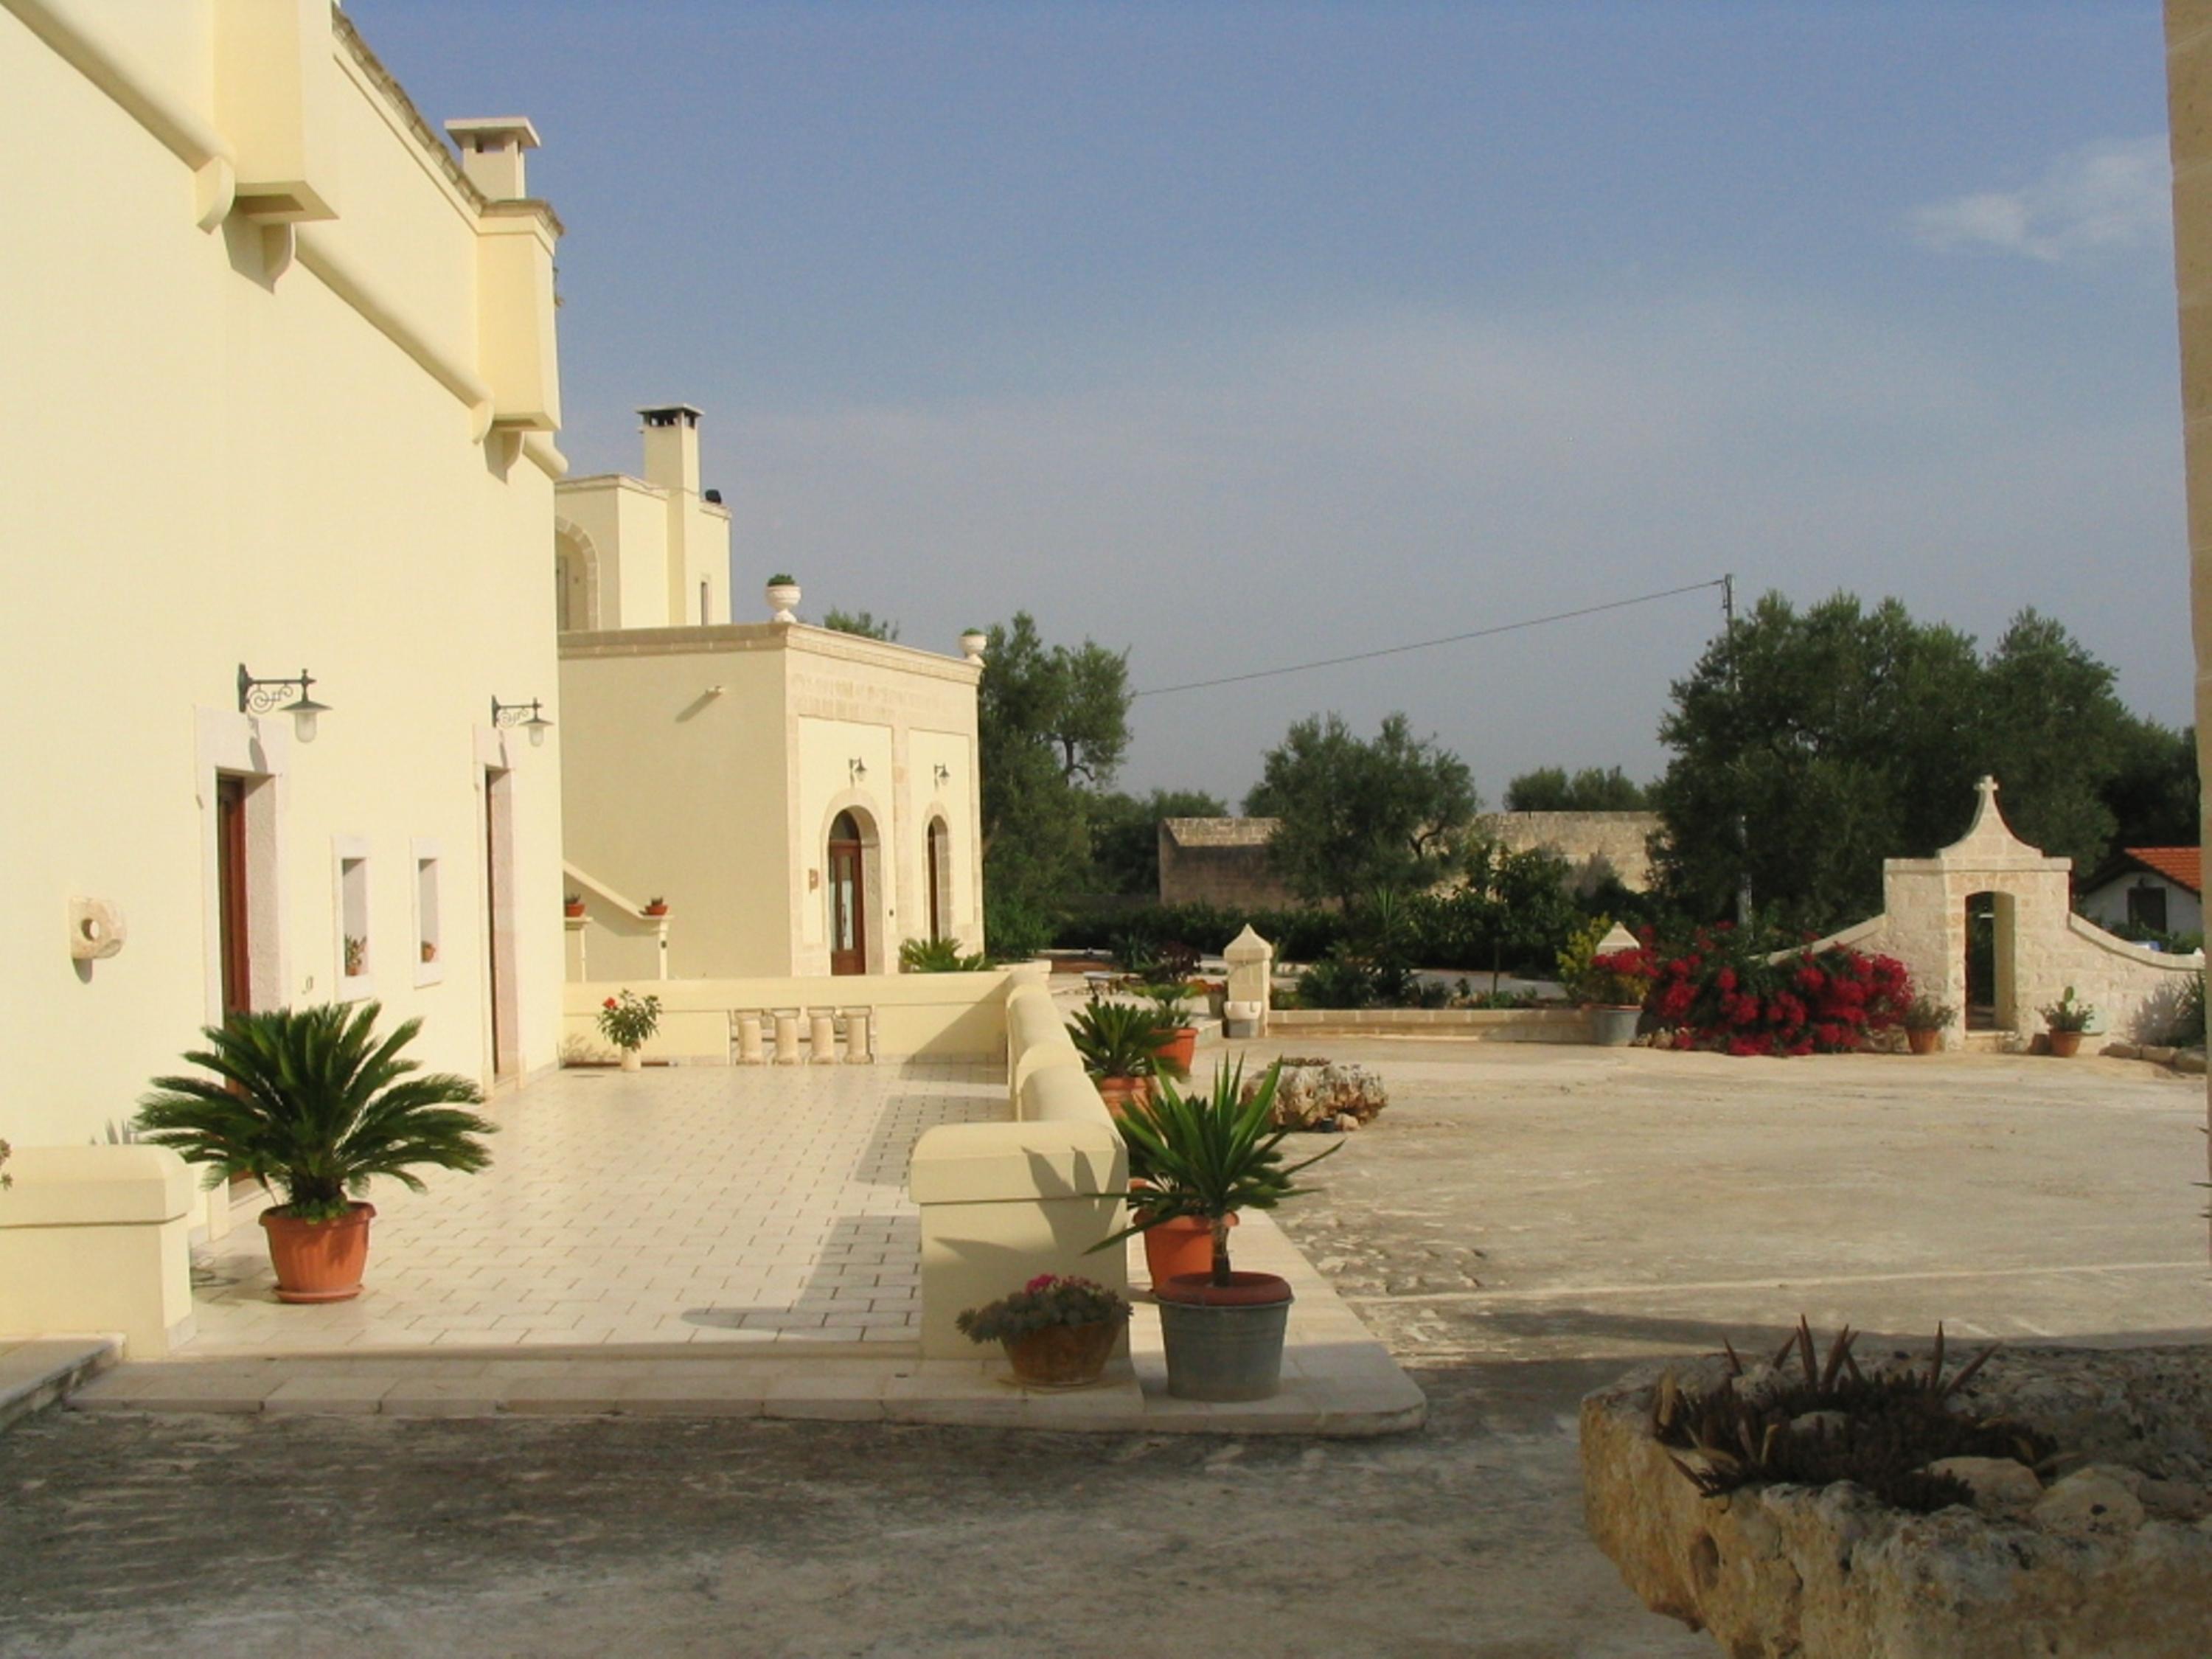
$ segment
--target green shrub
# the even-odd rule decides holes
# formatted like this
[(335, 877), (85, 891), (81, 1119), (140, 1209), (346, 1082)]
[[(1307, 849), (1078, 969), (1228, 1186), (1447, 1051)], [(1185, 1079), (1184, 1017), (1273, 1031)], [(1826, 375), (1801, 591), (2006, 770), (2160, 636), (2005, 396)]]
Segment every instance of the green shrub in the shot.
[(945, 939), (930, 940), (909, 939), (902, 944), (899, 953), (900, 969), (906, 973), (942, 973), (980, 971), (989, 966), (985, 956), (962, 954), (957, 939)]
[(1051, 945), (1054, 934), (1055, 919), (1036, 906), (1016, 898), (986, 896), (987, 947), (993, 961), (1017, 962), (1032, 959)]

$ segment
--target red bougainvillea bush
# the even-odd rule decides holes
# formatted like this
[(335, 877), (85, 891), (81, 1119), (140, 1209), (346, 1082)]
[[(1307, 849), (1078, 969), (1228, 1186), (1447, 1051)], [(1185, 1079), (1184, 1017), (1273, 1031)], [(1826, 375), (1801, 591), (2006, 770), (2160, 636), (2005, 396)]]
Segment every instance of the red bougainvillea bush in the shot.
[(1863, 1048), (1869, 1036), (1897, 1025), (1913, 997), (1908, 971), (1897, 959), (1840, 947), (1811, 949), (1770, 961), (1768, 951), (1728, 924), (1701, 930), (1686, 949), (1651, 951), (1655, 976), (1645, 1006), (1656, 1024), (1670, 1031), (1676, 1048), (1711, 1049), (1743, 1057), (1851, 1052)]

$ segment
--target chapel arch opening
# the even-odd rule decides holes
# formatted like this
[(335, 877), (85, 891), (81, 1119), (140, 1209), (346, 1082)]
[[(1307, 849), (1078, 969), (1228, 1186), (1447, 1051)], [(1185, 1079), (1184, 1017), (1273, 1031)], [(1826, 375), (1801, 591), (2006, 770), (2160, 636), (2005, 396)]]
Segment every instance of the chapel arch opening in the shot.
[(2011, 893), (1991, 890), (1971, 893), (1965, 901), (1965, 970), (1966, 1026), (1971, 1030), (2010, 1031), (2018, 1030), (2016, 899)]

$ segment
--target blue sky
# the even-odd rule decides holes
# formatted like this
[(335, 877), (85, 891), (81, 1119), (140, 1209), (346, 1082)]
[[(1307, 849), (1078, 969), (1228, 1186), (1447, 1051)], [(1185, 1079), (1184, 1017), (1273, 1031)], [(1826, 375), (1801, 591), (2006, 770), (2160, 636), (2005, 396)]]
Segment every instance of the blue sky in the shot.
[[(740, 612), (772, 569), (798, 573), (808, 600), (897, 617), (907, 642), (947, 650), (962, 626), (1030, 609), (1048, 636), (1129, 647), (1135, 685), (1163, 686), (1480, 628), (1735, 572), (1741, 592), (1889, 594), (1990, 640), (2022, 605), (2052, 612), (2120, 671), (2123, 696), (2155, 719), (2186, 721), (2191, 684), (2160, 27), (2155, 3), (1508, 4), (750, 4), (739, 0), (354, 0), (348, 10), (431, 118), (525, 112), (545, 137), (531, 177), (562, 214), (565, 448), (580, 471), (636, 467), (635, 405), (679, 398), (705, 409), (706, 471), (733, 507)], [(1127, 784), (1203, 787), (1234, 799), (1291, 718), (1332, 708), (1366, 730), (1395, 708), (1463, 754), (1493, 799), (1512, 774), (1544, 763), (1660, 769), (1656, 719), (1718, 620), (1702, 595), (1462, 647), (1138, 704)]]

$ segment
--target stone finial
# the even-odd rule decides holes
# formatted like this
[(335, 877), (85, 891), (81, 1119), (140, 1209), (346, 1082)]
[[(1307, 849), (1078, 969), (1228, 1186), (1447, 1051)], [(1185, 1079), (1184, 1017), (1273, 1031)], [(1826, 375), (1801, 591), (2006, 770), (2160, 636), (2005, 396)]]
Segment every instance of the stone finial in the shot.
[(1638, 949), (1641, 942), (1622, 923), (1615, 922), (1609, 930), (1598, 942), (1594, 954), (1605, 955)]
[(1273, 945), (1256, 933), (1249, 922), (1224, 951), (1224, 960), (1233, 966), (1271, 960), (1274, 953)]

